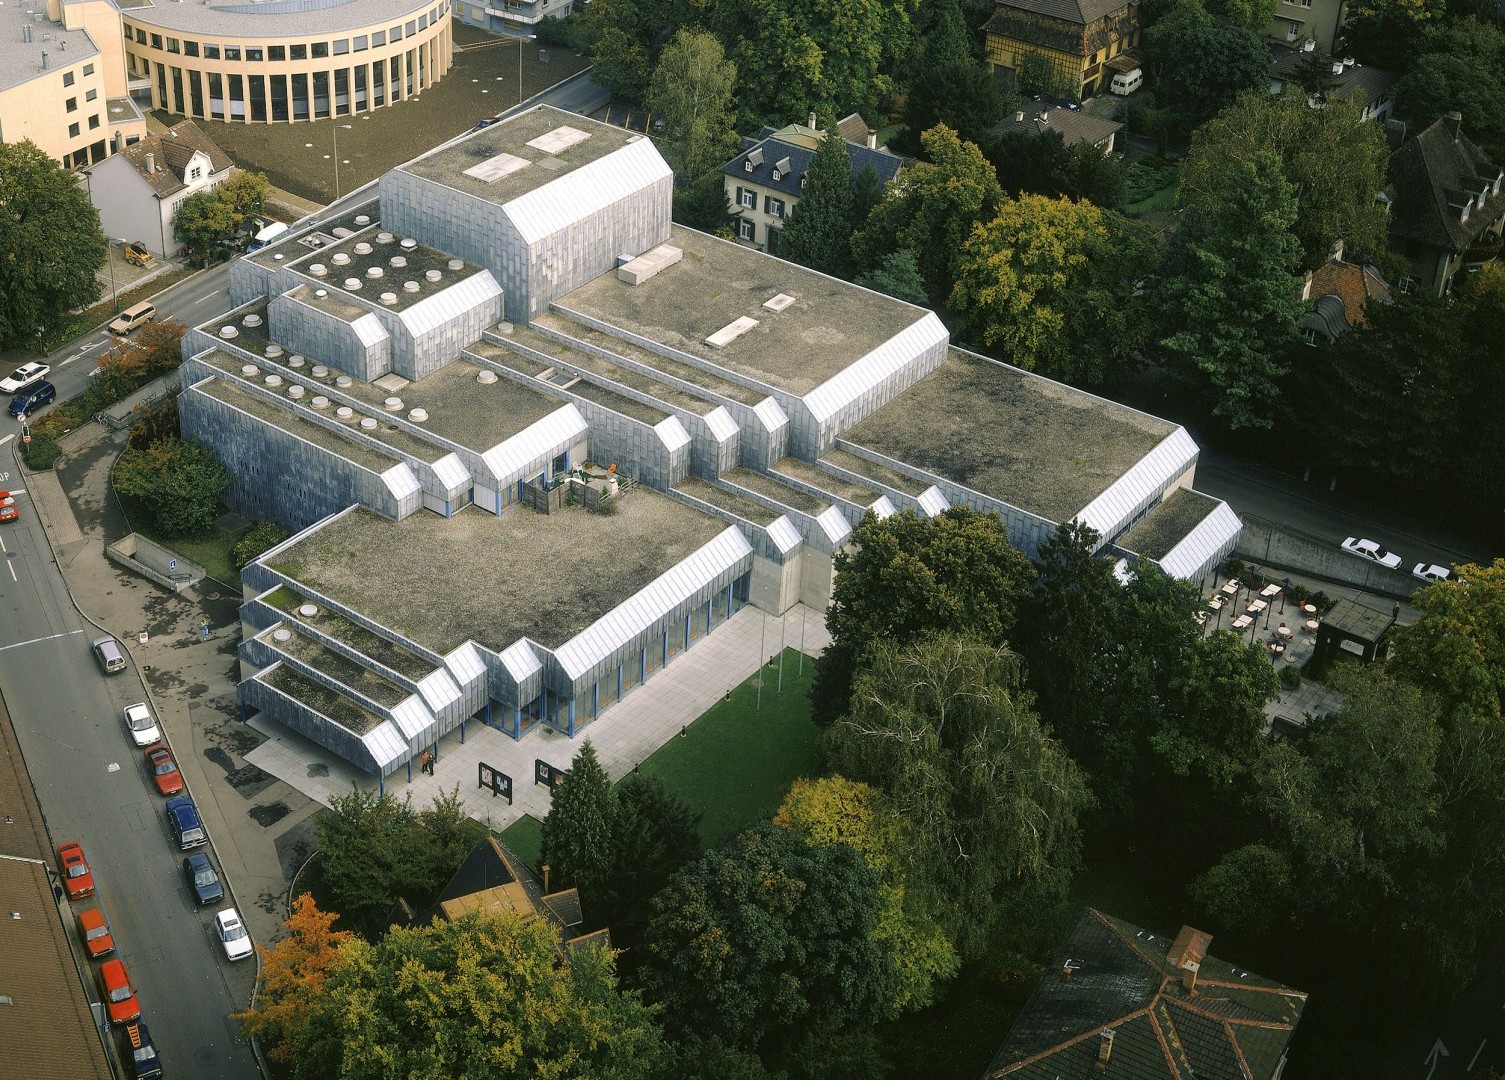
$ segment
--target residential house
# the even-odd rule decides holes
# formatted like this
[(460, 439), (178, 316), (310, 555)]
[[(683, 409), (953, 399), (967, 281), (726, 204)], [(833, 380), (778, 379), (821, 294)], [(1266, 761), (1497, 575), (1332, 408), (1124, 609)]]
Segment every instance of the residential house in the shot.
[(1001, 0), (984, 28), (987, 61), (995, 68), (1011, 74), (1016, 84), (1026, 57), (1037, 57), (1048, 66), (1051, 82), (1062, 91), (1084, 99), (1105, 88), (1111, 77), (1104, 64), (1138, 45), (1141, 30), (1138, 3), (1131, 0)]
[(1082, 111), (1045, 105), (1039, 109), (1019, 110), (995, 126), (991, 131), (996, 135), (1009, 131), (1022, 130), (1035, 134), (1043, 134), (1050, 131), (1058, 132), (1067, 147), (1083, 143), (1099, 148), (1105, 155), (1113, 152), (1118, 132), (1124, 127), (1122, 123), (1101, 118)]
[[(737, 209), (737, 233), (739, 241), (775, 255), (784, 222), (792, 212), (803, 191), (805, 173), (826, 132), (816, 127), (813, 114), (808, 125), (795, 124), (778, 129), (764, 127), (757, 138), (744, 138), (738, 156), (721, 166), (728, 201)], [(875, 134), (856, 113), (839, 122), (837, 127), (848, 147), (854, 178), (870, 167), (882, 185), (897, 179), (906, 160), (876, 145)]]
[(1314, 344), (1319, 337), (1330, 343), (1352, 328), (1367, 325), (1366, 308), (1372, 303), (1392, 303), (1389, 286), (1372, 266), (1350, 263), (1343, 259), (1343, 240), (1334, 243), (1327, 263), (1305, 275), (1301, 300), (1311, 308), (1298, 324), (1303, 336)]
[(984, 1076), (986, 1080), (1011, 1076), (1026, 1080), (1058, 1080), (1063, 1077), (1101, 1077), (1105, 1080), (1163, 1080), (1168, 1077), (1237, 1077), (1243, 1080), (1276, 1080), (1284, 1068), (1288, 1045), (1307, 1003), (1307, 995), (1208, 955), (1211, 935), (1184, 925), (1174, 939), (1157, 935), (1090, 908), (1069, 935), (1046, 976), (1022, 1010)]
[(1341, 29), (1348, 13), (1347, 0), (1278, 0), (1275, 11), (1265, 33), (1270, 40), (1288, 45), (1295, 45), (1310, 40), (1325, 53), (1331, 54), (1339, 50), (1342, 44)]
[(91, 200), (100, 213), (102, 231), (111, 238), (140, 242), (159, 257), (172, 255), (180, 246), (171, 223), (179, 205), (191, 194), (211, 189), (229, 177), (233, 162), (193, 120), (185, 120), (164, 132), (143, 138), (86, 170)]
[(1442, 295), (1450, 290), (1455, 275), (1462, 270), (1472, 272), (1493, 261), (1500, 255), (1502, 229), (1505, 225), (1505, 170), (1491, 161), (1462, 133), (1462, 115), (1453, 111), (1402, 145), (1391, 155), (1385, 197), (1390, 201), (1390, 244), (1408, 263), (1398, 287), (1402, 293), (1421, 287)]
[(1318, 93), (1309, 94), (1309, 104), (1319, 109), (1325, 101), (1349, 101), (1361, 109), (1360, 119), (1381, 122), (1389, 118), (1393, 110), (1394, 99), (1393, 88), (1400, 78), (1393, 73), (1361, 64), (1349, 57), (1340, 60), (1318, 50), (1314, 42), (1308, 41), (1299, 50), (1280, 45), (1271, 45), (1271, 94), (1280, 94), (1287, 85), (1301, 86), (1303, 76), (1309, 73), (1320, 77), (1327, 87)]

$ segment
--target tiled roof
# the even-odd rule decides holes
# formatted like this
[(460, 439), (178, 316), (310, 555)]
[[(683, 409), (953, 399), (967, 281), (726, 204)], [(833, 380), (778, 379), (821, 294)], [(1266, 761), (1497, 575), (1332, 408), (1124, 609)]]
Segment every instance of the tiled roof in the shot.
[(195, 152), (202, 151), (209, 156), (211, 174), (218, 174), (232, 167), (233, 163), (228, 157), (193, 120), (185, 120), (164, 132), (148, 136), (122, 150), (119, 154), (130, 163), (161, 199), (173, 195), (186, 188), (186, 169)]
[(994, 134), (1023, 129), (1037, 134), (1053, 130), (1059, 132), (1067, 146), (1083, 143), (1095, 146), (1102, 145), (1124, 127), (1122, 123), (1105, 119), (1083, 112), (1065, 108), (1045, 106), (1039, 109), (1027, 109), (1010, 115), (993, 129)]
[[(1505, 194), (1499, 190), (1502, 172), (1462, 132), (1461, 116), (1452, 112), (1398, 148), (1390, 157), (1388, 178), (1393, 197), (1390, 232), (1397, 238), (1421, 242), (1453, 252), (1462, 252), (1505, 213)], [(1465, 199), (1475, 199), (1466, 222), (1462, 218), (1461, 207)], [(1487, 184), (1490, 188), (1480, 208), (1476, 199)]]
[[(1395, 73), (1359, 63), (1346, 63), (1341, 73), (1330, 76), (1336, 85), (1324, 95), (1331, 100), (1348, 100), (1361, 107), (1384, 99), (1399, 78)], [(1273, 44), (1270, 48), (1272, 57), (1271, 68), (1272, 78), (1282, 82), (1293, 81), (1307, 63), (1311, 54), (1302, 50), (1289, 48), (1283, 45)], [(1323, 61), (1333, 63), (1332, 58), (1323, 56)]]
[(1084, 26), (1131, 5), (1125, 0), (1001, 0), (995, 12), (995, 17), (1010, 10), (1014, 10), (1061, 20)]
[[(1191, 992), (1182, 981), (1187, 973), (1171, 958), (1190, 946), (1184, 958), (1193, 962), (1211, 939), (1186, 927), (1175, 943), (1089, 908), (1069, 936), (1044, 979), (1022, 1011), (985, 1075), (1047, 1080), (1062, 1076), (1099, 1076), (1106, 1080), (1180, 1080), (1189, 1077), (1267, 1080), (1275, 1075), (1306, 1003), (1306, 995), (1202, 954)], [(1101, 1071), (1095, 1067), (1105, 1053), (1108, 1059)]]
[(1327, 336), (1333, 337), (1355, 326), (1367, 325), (1366, 308), (1371, 302), (1392, 303), (1389, 287), (1372, 268), (1353, 264), (1339, 259), (1331, 259), (1312, 273), (1308, 294), (1317, 310), (1314, 314), (1334, 331)]
[[(765, 127), (757, 140), (744, 139), (740, 153), (721, 167), (722, 174), (783, 192), (797, 198), (802, 194), (801, 181), (816, 151), (811, 147), (787, 141), (779, 136), (792, 129), (770, 130)], [(872, 167), (881, 185), (890, 182), (897, 176), (905, 160), (884, 150), (876, 150), (848, 141), (847, 145), (851, 160), (852, 176), (857, 177), (866, 167)], [(812, 130), (794, 124), (795, 135), (785, 137), (798, 137)], [(774, 168), (785, 162), (777, 181), (773, 177)], [(755, 163), (749, 171), (745, 164), (751, 159)], [(802, 137), (800, 142), (814, 142)]]

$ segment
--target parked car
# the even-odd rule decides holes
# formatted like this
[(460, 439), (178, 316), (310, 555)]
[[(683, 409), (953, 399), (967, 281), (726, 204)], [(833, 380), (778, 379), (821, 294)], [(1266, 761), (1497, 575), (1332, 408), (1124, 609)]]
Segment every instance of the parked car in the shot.
[(208, 837), (191, 798), (185, 795), (180, 795), (169, 799), (165, 806), (165, 814), (174, 838), (182, 851), (208, 843)]
[(150, 301), (142, 301), (120, 313), (108, 326), (110, 332), (119, 336), (126, 336), (140, 326), (156, 319), (156, 309)]
[(33, 413), (56, 399), (56, 388), (51, 382), (41, 381), (17, 393), (12, 400), (8, 410), (10, 415), (18, 419), (25, 419)]
[(50, 366), (42, 363), (33, 362), (22, 365), (0, 381), (0, 393), (14, 394), (47, 376), (50, 371)]
[(1412, 576), (1421, 580), (1429, 582), (1450, 580), (1452, 576), (1450, 569), (1444, 566), (1422, 562), (1415, 565), (1412, 572)]
[(165, 744), (158, 743), (144, 749), (144, 755), (147, 768), (153, 779), (160, 794), (170, 796), (183, 791), (184, 787), (183, 777), (169, 749)]
[(139, 1018), (135, 1021), (127, 1024), (122, 1030), (121, 1043), (124, 1058), (131, 1062), (133, 1080), (155, 1080), (163, 1076), (160, 1059), (145, 1021)]
[(139, 1003), (123, 963), (119, 959), (106, 961), (99, 969), (97, 975), (100, 991), (105, 1003), (110, 1023), (124, 1023), (135, 1020), (140, 1016)]
[(115, 945), (111, 931), (103, 911), (98, 908), (91, 908), (78, 913), (76, 919), (81, 938), (91, 958), (96, 959), (114, 951)]
[(136, 703), (126, 707), (123, 713), (124, 722), (134, 741), (138, 747), (145, 747), (161, 741), (161, 732), (146, 703)]
[(18, 508), (14, 496), (8, 491), (0, 491), (0, 522), (8, 522), (17, 520), (19, 515)]
[(208, 856), (200, 851), (185, 857), (182, 861), (183, 872), (186, 880), (200, 905), (218, 902), (224, 899), (222, 884)]
[(96, 890), (92, 873), (80, 844), (71, 841), (58, 846), (58, 857), (65, 887), (69, 898), (75, 900), (94, 895)]
[(106, 636), (91, 641), (91, 649), (97, 662), (105, 674), (115, 674), (125, 670), (126, 664), (125, 658), (118, 642), (112, 637)]
[(1372, 540), (1352, 537), (1348, 537), (1341, 544), (1342, 550), (1391, 569), (1399, 568), (1402, 561), (1401, 556), (1385, 549)]
[(219, 911), (215, 918), (215, 927), (228, 959), (232, 961), (248, 957), (254, 952), (253, 945), (248, 931), (241, 920), (236, 909), (232, 907)]

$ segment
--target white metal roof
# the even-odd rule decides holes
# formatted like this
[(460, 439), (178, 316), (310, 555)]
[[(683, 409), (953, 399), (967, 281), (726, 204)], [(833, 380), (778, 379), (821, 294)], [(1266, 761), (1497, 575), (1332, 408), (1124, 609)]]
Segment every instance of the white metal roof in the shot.
[(1157, 562), (1166, 573), (1173, 577), (1189, 580), (1197, 580), (1209, 563), (1231, 551), (1241, 531), (1242, 523), (1236, 514), (1225, 502), (1219, 501), (1212, 511), (1195, 526)]
[(555, 456), (586, 433), (589, 426), (573, 403), (565, 403), (561, 407), (482, 455), (498, 485), (504, 485), (524, 479), (545, 461)]
[(869, 508), (873, 510), (876, 516), (881, 520), (898, 512), (897, 510), (887, 495), (881, 495), (878, 499), (870, 504)]
[(779, 403), (774, 399), (770, 397), (764, 399), (754, 406), (752, 410), (768, 431), (775, 431), (788, 423), (788, 415)]
[(530, 642), (523, 638), (499, 653), (499, 658), (516, 683), (520, 684), (540, 671), (543, 665)]
[(677, 416), (670, 416), (655, 426), (654, 430), (658, 435), (663, 446), (670, 452), (686, 447), (692, 441), (690, 436)]
[(445, 669), (436, 669), (418, 683), (418, 691), (427, 707), (436, 715), (462, 695), (452, 676)]
[(631, 193), (667, 180), (672, 182), (673, 173), (649, 138), (641, 138), (537, 187), (506, 204), (504, 209), (526, 243), (532, 244), (606, 208)]
[(1076, 515), (1106, 540), (1115, 537), (1133, 517), (1161, 494), (1167, 485), (1195, 463), (1198, 453), (1197, 445), (1183, 428), (1178, 427)]
[(950, 502), (937, 486), (931, 486), (919, 495), (917, 500), (921, 508), (927, 516), (936, 517), (950, 507)]
[(382, 481), (394, 497), (400, 500), (421, 491), (421, 485), (412, 470), (406, 462), (401, 462), (381, 474)]
[(352, 330), (360, 343), (368, 347), (390, 338), (389, 333), (378, 317), (373, 313), (368, 311), (350, 322)]
[(423, 734), (435, 724), (435, 716), (425, 704), (422, 698), (413, 694), (391, 709), (391, 720), (403, 734), (405, 741), (409, 741)]
[(439, 483), (447, 490), (453, 490), (470, 485), (472, 478), (469, 470), (455, 452), (437, 459), (431, 466)]
[(823, 511), (815, 520), (833, 548), (840, 545), (850, 534), (852, 530), (850, 524), (840, 510), (833, 506)]
[(396, 725), (389, 721), (384, 720), (362, 736), (360, 740), (371, 756), (378, 772), (384, 775), (389, 772), (388, 766), (405, 759), (409, 756), (408, 743)]
[(473, 642), (466, 642), (444, 657), (445, 668), (452, 676), (458, 685), (463, 687), (486, 677), (486, 665), (479, 648)]
[[(489, 270), (483, 269), (461, 279), (414, 304), (401, 312), (400, 316), (404, 324), (414, 336), (419, 336), (450, 322), (490, 300), (501, 297), (503, 291)], [(432, 287), (425, 281), (421, 283), (424, 288)]]
[(781, 515), (766, 526), (766, 532), (770, 540), (778, 551), (782, 554), (787, 555), (798, 548), (803, 542), (803, 537), (799, 530), (786, 515)]
[(807, 394), (803, 400), (817, 421), (825, 422), (841, 409), (913, 362), (926, 351), (949, 343), (949, 333), (934, 312), (925, 312), (921, 318)]
[(729, 527), (676, 566), (650, 583), (555, 651), (556, 658), (567, 675), (573, 679), (586, 672), (637, 636), (698, 591), (751, 555), (753, 550), (739, 529)]
[(712, 437), (719, 442), (735, 436), (740, 432), (739, 427), (726, 408), (718, 405), (703, 418)]

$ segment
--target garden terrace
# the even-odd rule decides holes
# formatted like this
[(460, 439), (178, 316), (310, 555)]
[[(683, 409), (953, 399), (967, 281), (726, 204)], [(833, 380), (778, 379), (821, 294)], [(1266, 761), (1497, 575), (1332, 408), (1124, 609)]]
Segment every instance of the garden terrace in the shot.
[[(403, 311), (464, 280), (484, 272), (483, 268), (448, 254), (385, 231), (368, 230), (310, 252), (293, 264), (296, 270), (315, 279), (329, 291), (361, 296), (369, 303), (389, 310)], [(379, 297), (388, 291), (395, 297), (391, 303), (383, 303)], [(347, 279), (356, 279), (360, 284), (353, 290), (344, 284)], [(403, 286), (411, 281), (419, 286), (411, 292)], [(426, 275), (431, 271), (440, 276), (431, 282)], [(375, 277), (369, 276), (372, 271), (381, 272)]]
[(830, 504), (800, 490), (781, 483), (770, 476), (740, 467), (723, 474), (723, 480), (810, 516), (816, 516), (829, 508)]
[(1219, 501), (1196, 491), (1180, 488), (1170, 494), (1116, 541), (1116, 545), (1147, 559), (1160, 560), (1219, 505)]
[(772, 465), (772, 473), (780, 474), (861, 506), (866, 506), (879, 499), (879, 492), (855, 483), (814, 466), (798, 458), (786, 457)]
[[(435, 666), (427, 660), (355, 623), (331, 610), (321, 602), (310, 600), (283, 585), (261, 599), (283, 612), (287, 622), (295, 626), (307, 625), (348, 646), (391, 670), (417, 683), (433, 672)], [(313, 617), (304, 617), (297, 609), (309, 602), (319, 609)]]
[(276, 640), (276, 629), (269, 629), (258, 636), (263, 642), (297, 659), (383, 707), (391, 709), (412, 695), (409, 691), (354, 661), (326, 647), (314, 639), (290, 627), (290, 632), (286, 640)]
[(284, 694), (300, 702), (356, 735), (365, 735), (384, 722), (384, 718), (363, 708), (350, 699), (325, 686), (294, 671), (282, 663), (265, 676), (266, 683)]
[(769, 509), (757, 502), (708, 482), (692, 476), (686, 478), (675, 485), (674, 490), (702, 501), (759, 526), (767, 526), (783, 515), (778, 511)]
[(222, 378), (213, 378), (197, 385), (198, 389), (209, 396), (250, 415), (273, 427), (328, 451), (378, 474), (383, 473), (399, 463), (399, 458), (381, 453), (364, 443), (306, 419), (295, 410), (263, 399)]
[(904, 494), (917, 497), (933, 485), (928, 482), (919, 480), (858, 455), (836, 448), (823, 455), (820, 460), (834, 467), (866, 478)]

